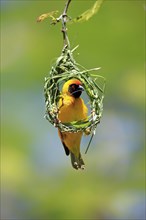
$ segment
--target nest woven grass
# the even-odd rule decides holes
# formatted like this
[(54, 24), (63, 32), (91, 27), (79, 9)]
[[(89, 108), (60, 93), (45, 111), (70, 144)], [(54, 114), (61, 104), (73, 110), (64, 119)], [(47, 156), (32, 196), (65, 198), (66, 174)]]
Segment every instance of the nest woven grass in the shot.
[[(71, 51), (66, 45), (62, 51), (61, 56), (57, 59), (55, 64), (52, 68), (48, 77), (45, 78), (44, 92), (45, 98), (46, 108), (46, 112), (45, 116), (48, 121), (53, 125), (61, 130), (61, 132), (77, 132), (82, 131), (86, 134), (95, 133), (96, 126), (100, 121), (102, 115), (103, 107), (103, 103), (105, 83), (105, 79), (99, 75), (95, 75), (91, 74), (91, 71), (100, 69), (99, 68), (91, 69), (92, 70), (87, 70), (80, 65), (76, 63), (72, 55), (72, 53), (76, 48)], [(75, 78), (81, 81), (90, 101), (90, 106), (91, 112), (86, 121), (75, 121), (68, 123), (63, 123), (58, 119), (58, 115), (59, 111), (58, 102), (61, 96), (60, 85), (72, 78)], [(103, 85), (101, 89), (95, 82), (95, 78), (92, 78), (93, 76), (99, 77), (103, 79)]]

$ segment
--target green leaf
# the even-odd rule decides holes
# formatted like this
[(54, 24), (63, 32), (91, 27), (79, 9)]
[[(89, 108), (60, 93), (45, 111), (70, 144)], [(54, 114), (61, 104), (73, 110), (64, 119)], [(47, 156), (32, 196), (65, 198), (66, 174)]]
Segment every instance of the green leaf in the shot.
[(51, 12), (40, 15), (37, 19), (37, 22), (40, 22), (44, 20), (49, 17), (50, 18), (52, 19), (52, 23), (56, 23), (57, 21), (57, 19), (53, 16), (55, 15), (59, 12), (57, 10), (55, 11), (51, 11)]
[(83, 120), (79, 121), (73, 121), (69, 123), (63, 123), (63, 124), (68, 126), (71, 125), (77, 128), (83, 128), (89, 126), (90, 122), (88, 120), (84, 121), (86, 120)]
[(81, 22), (88, 21), (93, 15), (97, 13), (103, 1), (104, 0), (98, 0), (94, 3), (93, 7), (84, 12), (76, 18), (72, 20), (74, 21), (72, 22)]

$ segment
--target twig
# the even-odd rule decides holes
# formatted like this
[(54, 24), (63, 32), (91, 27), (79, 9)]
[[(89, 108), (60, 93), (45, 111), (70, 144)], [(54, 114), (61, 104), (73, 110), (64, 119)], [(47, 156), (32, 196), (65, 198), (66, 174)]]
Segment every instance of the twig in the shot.
[(68, 0), (65, 5), (65, 8), (63, 14), (67, 14), (67, 12), (69, 5), (71, 1), (72, 0)]
[(88, 150), (92, 140), (94, 135), (94, 133), (92, 133), (90, 140), (86, 149), (85, 154), (86, 154)]
[(66, 25), (67, 19), (68, 15), (67, 17), (67, 12), (69, 5), (71, 2), (71, 0), (68, 0), (65, 5), (65, 7), (62, 15), (61, 16), (62, 26), (62, 30), (64, 43), (64, 47), (66, 47), (66, 46), (70, 47), (70, 43), (67, 35), (67, 30)]

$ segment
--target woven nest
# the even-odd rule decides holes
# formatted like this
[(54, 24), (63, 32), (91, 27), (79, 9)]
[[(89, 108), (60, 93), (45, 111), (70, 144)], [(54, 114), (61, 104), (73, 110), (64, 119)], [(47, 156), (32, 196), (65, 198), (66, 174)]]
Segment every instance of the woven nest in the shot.
[[(96, 127), (99, 122), (102, 115), (105, 81), (103, 77), (102, 77), (103, 81), (103, 88), (100, 88), (95, 82), (95, 78), (92, 78), (93, 74), (89, 73), (93, 70), (96, 70), (100, 68), (89, 70), (87, 70), (82, 67), (82, 70), (80, 70), (81, 66), (75, 62), (72, 55), (73, 49), (72, 51), (66, 47), (65, 47), (62, 52), (61, 56), (57, 59), (56, 63), (52, 68), (48, 77), (45, 78), (45, 82), (44, 89), (46, 108), (46, 112), (45, 116), (48, 121), (56, 127), (57, 127), (63, 132), (77, 132), (82, 131), (88, 134), (95, 132)], [(75, 121), (68, 123), (62, 123), (58, 118), (59, 109), (58, 106), (58, 102), (61, 96), (60, 85), (72, 78), (75, 78), (81, 81), (86, 92), (89, 98), (91, 112), (86, 121)], [(102, 76), (95, 75), (97, 78)]]

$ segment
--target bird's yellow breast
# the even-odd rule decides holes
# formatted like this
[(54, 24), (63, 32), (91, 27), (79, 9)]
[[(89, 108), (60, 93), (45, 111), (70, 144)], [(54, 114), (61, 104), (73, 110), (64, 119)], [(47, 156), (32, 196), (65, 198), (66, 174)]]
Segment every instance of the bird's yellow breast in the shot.
[(80, 98), (75, 99), (75, 98), (65, 95), (67, 96), (63, 96), (63, 97), (59, 102), (60, 110), (59, 108), (59, 113), (58, 117), (61, 122), (65, 123), (75, 121), (83, 120), (87, 118), (88, 109), (87, 108), (84, 103), (84, 101)]

